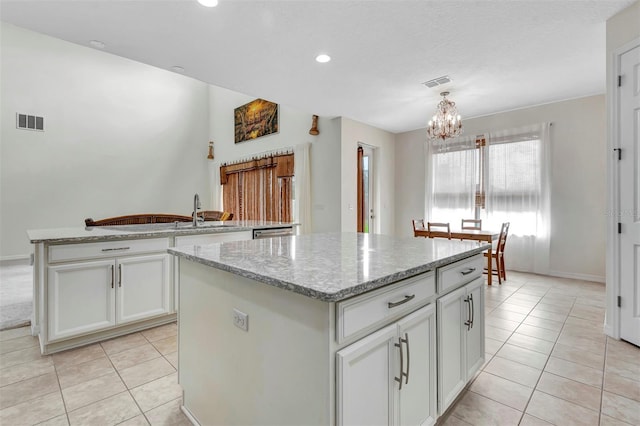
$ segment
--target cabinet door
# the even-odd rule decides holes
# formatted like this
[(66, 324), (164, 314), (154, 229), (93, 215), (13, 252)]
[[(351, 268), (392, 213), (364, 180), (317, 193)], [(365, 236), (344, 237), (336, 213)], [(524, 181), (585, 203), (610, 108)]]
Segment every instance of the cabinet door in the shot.
[[(402, 342), (405, 346), (403, 353), (404, 358), (403, 367), (407, 374), (402, 389), (398, 390), (398, 402), (399, 424), (408, 426), (427, 425), (434, 425), (437, 417), (436, 396), (436, 313), (435, 304), (430, 304), (409, 315), (398, 321), (398, 335), (402, 338)], [(395, 389), (399, 389), (396, 384)]]
[(485, 331), (484, 322), (485, 318), (484, 311), (484, 290), (483, 279), (479, 278), (467, 285), (466, 290), (467, 295), (471, 308), (471, 317), (472, 321), (471, 326), (466, 332), (467, 338), (467, 359), (466, 357), (467, 380), (471, 379), (476, 372), (482, 367), (485, 357)]
[(443, 414), (466, 384), (466, 334), (467, 325), (462, 324), (469, 318), (469, 305), (465, 302), (467, 289), (463, 287), (437, 300), (438, 355), (438, 406), (439, 414)]
[(169, 254), (156, 254), (144, 256), (121, 258), (117, 259), (117, 292), (116, 319), (118, 324), (129, 322), (168, 313), (169, 309)]
[(398, 386), (393, 379), (398, 372), (392, 370), (397, 349), (395, 347), (397, 330), (395, 324), (386, 327), (368, 336), (337, 352), (336, 357), (337, 379), (336, 389), (337, 397), (337, 425), (390, 425), (394, 423), (393, 402), (394, 386)]
[(74, 336), (106, 328), (115, 325), (114, 306), (115, 300), (114, 277), (115, 273), (114, 269), (115, 263), (111, 260), (76, 263), (48, 267), (48, 341)]

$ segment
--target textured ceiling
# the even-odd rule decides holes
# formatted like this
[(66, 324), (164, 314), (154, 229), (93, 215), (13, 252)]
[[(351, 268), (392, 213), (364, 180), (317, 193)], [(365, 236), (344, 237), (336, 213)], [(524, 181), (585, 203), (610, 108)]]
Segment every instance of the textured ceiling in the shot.
[[(324, 116), (343, 116), (393, 132), (401, 132), (425, 127), (444, 89), (449, 91), (464, 119), (514, 109), (605, 92), (605, 21), (635, 0), (442, 1), (292, 1), (221, 0), (218, 8), (202, 8), (195, 0), (158, 0), (132, 1), (124, 0), (20, 1), (1, 0), (0, 20), (88, 47), (90, 39), (105, 42), (107, 52), (166, 69), (179, 65), (185, 69), (184, 74), (205, 82)], [(448, 74), (453, 82), (429, 90), (422, 82)], [(318, 53), (330, 53), (332, 62), (318, 65), (314, 59)]]

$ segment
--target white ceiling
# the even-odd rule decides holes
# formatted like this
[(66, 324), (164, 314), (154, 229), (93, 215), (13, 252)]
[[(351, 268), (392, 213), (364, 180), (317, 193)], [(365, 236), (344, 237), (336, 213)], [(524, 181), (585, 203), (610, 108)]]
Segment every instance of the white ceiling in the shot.
[[(90, 39), (105, 42), (107, 52), (166, 69), (179, 65), (185, 69), (184, 74), (205, 82), (323, 116), (343, 116), (396, 133), (425, 127), (444, 89), (449, 91), (464, 119), (514, 109), (605, 92), (605, 21), (635, 0), (573, 0), (389, 1), (221, 0), (217, 8), (204, 8), (194, 0), (70, 0), (0, 0), (0, 20), (88, 47)], [(453, 82), (431, 89), (421, 83), (448, 74)], [(318, 53), (328, 53), (333, 60), (325, 65), (314, 62)]]

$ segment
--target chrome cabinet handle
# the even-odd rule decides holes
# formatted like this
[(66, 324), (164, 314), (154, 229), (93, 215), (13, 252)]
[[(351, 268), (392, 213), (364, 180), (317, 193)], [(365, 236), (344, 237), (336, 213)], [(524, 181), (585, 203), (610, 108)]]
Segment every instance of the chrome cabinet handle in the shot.
[(402, 388), (403, 383), (402, 378), (405, 373), (404, 374), (403, 361), (403, 349), (402, 344), (403, 340), (400, 336), (400, 338), (398, 338), (398, 343), (395, 343), (394, 346), (399, 348), (400, 352), (400, 377), (394, 377), (395, 381), (399, 382), (399, 390), (403, 389)]
[(407, 351), (407, 368), (405, 378), (405, 384), (408, 384), (409, 375), (410, 367), (410, 357), (409, 340), (408, 333), (405, 333), (405, 337), (404, 341), (406, 345)]
[(464, 302), (468, 304), (468, 320), (464, 322), (464, 326), (465, 324), (467, 326), (467, 330), (470, 330), (472, 321), (471, 320), (471, 313), (472, 315), (471, 308), (471, 301), (470, 297), (466, 297), (464, 300)]
[(461, 274), (463, 275), (467, 275), (475, 271), (477, 269), (475, 268), (470, 268), (466, 269), (464, 271), (460, 271)]
[(119, 264), (118, 267), (118, 286), (121, 287), (122, 287), (122, 273), (121, 264)]
[(117, 251), (129, 250), (131, 248), (129, 247), (121, 247), (117, 248), (105, 248), (100, 251), (104, 252)]
[(473, 328), (473, 325), (475, 317), (475, 313), (473, 296), (471, 293), (469, 296), (471, 303), (471, 311), (470, 324), (470, 328)]
[(114, 266), (112, 265), (110, 265), (111, 271), (111, 287), (113, 290), (114, 286)]
[(402, 300), (398, 302), (388, 302), (388, 308), (390, 309), (406, 303), (414, 298), (415, 298), (415, 294), (414, 294), (410, 296), (404, 296), (406, 297)]

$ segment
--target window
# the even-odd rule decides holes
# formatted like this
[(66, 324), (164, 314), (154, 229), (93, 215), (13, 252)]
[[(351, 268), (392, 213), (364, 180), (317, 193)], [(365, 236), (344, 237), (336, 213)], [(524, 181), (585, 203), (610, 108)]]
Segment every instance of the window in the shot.
[(292, 222), (292, 209), (294, 181), (294, 154), (279, 154), (234, 164), (220, 166), (220, 181), (223, 187), (223, 209), (234, 214), (234, 219), (241, 220), (261, 220), (283, 222)]
[(485, 135), (460, 137), (449, 143), (436, 143), (428, 149), (429, 181), (427, 187), (427, 218), (437, 222), (450, 222), (453, 227), (459, 226), (462, 218), (483, 219), (483, 229), (499, 230), (503, 222), (510, 222), (509, 247), (512, 269), (545, 273), (548, 268), (549, 225), (548, 136), (549, 124), (544, 124), (523, 128), (490, 133)]

